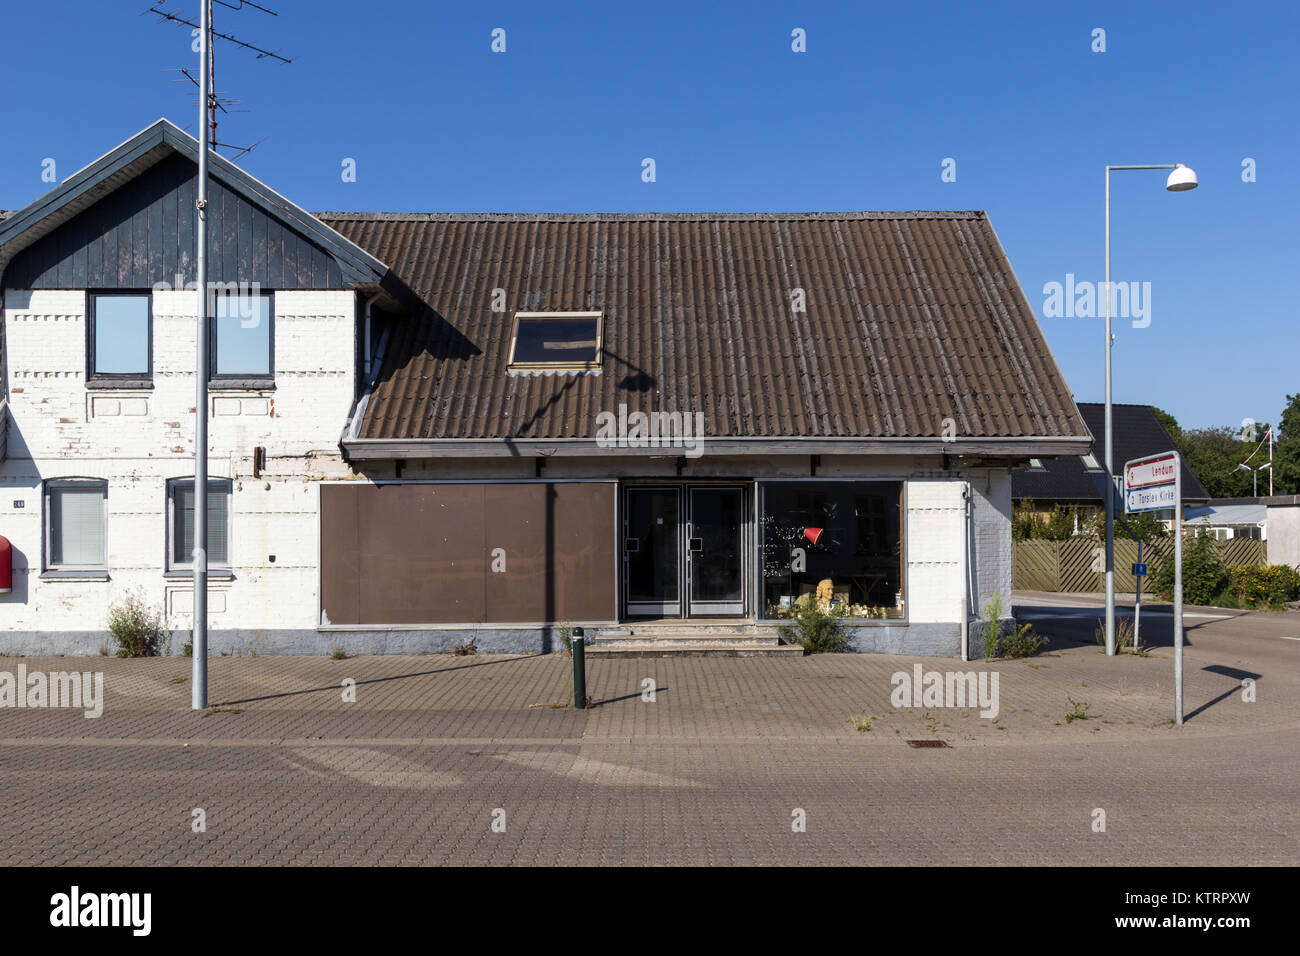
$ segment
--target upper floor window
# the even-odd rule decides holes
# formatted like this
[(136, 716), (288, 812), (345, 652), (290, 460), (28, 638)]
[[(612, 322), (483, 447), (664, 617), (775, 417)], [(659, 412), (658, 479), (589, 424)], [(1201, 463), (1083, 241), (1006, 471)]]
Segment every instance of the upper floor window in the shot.
[(108, 483), (100, 480), (59, 480), (45, 482), (45, 507), (46, 569), (52, 571), (106, 571), (105, 505)]
[(148, 384), (152, 374), (152, 329), (151, 296), (146, 293), (95, 293), (89, 295), (88, 318), (88, 382), (102, 384)]
[(215, 297), (215, 313), (212, 328), (212, 377), (219, 379), (251, 380), (259, 384), (269, 384), (274, 376), (273, 302), (271, 293), (219, 292)]
[(1102, 467), (1098, 462), (1094, 454), (1091, 453), (1081, 456), (1086, 469), (1090, 471), (1101, 471)]
[(599, 368), (601, 361), (602, 315), (598, 312), (552, 312), (548, 313), (516, 313), (509, 364), (510, 369), (544, 369), (548, 368), (581, 369)]

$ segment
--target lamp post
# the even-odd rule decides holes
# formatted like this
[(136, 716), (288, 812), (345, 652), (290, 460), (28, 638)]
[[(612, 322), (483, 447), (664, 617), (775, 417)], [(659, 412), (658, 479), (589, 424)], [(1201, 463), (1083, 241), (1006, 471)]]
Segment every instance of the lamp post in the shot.
[(1252, 497), (1258, 497), (1257, 479), (1259, 471), (1266, 470), (1270, 470), (1270, 490), (1272, 474), (1271, 473), (1272, 463), (1270, 462), (1256, 468), (1252, 468), (1244, 463), (1237, 465), (1237, 470), (1245, 470), (1252, 473)]
[(1115, 170), (1170, 170), (1165, 186), (1168, 191), (1179, 192), (1194, 189), (1198, 184), (1197, 176), (1191, 168), (1180, 163), (1174, 164), (1126, 165), (1106, 165), (1105, 170), (1105, 280), (1103, 290), (1105, 306), (1105, 409), (1104, 414), (1106, 478), (1105, 511), (1105, 589), (1106, 595), (1105, 628), (1106, 655), (1116, 654), (1115, 641), (1114, 538), (1115, 485), (1113, 453), (1112, 404), (1112, 357), (1113, 337), (1111, 329), (1112, 296), (1111, 283), (1110, 190), (1111, 172)]

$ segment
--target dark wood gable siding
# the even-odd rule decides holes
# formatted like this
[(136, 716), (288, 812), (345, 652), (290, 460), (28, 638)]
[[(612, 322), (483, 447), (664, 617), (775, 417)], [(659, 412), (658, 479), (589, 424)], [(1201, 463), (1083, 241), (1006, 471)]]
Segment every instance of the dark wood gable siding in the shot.
[[(175, 283), (178, 273), (186, 283), (195, 281), (195, 164), (184, 156), (172, 155), (17, 254), (4, 273), (2, 287), (28, 289), (147, 288), (158, 282)], [(208, 225), (209, 281), (258, 283), (269, 289), (344, 289), (340, 266), (329, 253), (216, 180), (210, 180)]]

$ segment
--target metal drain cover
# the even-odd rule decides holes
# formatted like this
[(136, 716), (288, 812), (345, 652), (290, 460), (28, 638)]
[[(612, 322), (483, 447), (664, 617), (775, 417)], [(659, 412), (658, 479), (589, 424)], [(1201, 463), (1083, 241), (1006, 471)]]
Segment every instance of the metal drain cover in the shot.
[(909, 739), (905, 741), (909, 747), (916, 748), (949, 748), (950, 745), (945, 741), (940, 739)]

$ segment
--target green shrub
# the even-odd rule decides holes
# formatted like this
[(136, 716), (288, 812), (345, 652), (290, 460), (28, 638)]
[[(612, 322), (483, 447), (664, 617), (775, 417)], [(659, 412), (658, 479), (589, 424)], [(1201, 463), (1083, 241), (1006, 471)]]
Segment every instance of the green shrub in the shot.
[(1068, 539), (1074, 535), (1075, 514), (1074, 509), (1057, 504), (1046, 518), (1035, 511), (1032, 499), (1025, 499), (1014, 509), (1012, 519), (1013, 540), (1047, 540), (1060, 541)]
[(1010, 658), (1020, 658), (1032, 656), (1038, 653), (1047, 642), (1046, 638), (1034, 633), (1032, 624), (1015, 622), (1009, 632), (1001, 640), (1001, 649), (1003, 656)]
[[(1215, 597), (1228, 588), (1228, 574), (1214, 545), (1214, 538), (1206, 531), (1200, 530), (1193, 536), (1185, 536), (1183, 550), (1183, 601), (1190, 604), (1205, 605), (1212, 604)], [(1174, 553), (1172, 547), (1168, 554), (1158, 562), (1152, 584), (1163, 600), (1172, 600), (1173, 596), (1175, 573)]]
[(1045, 523), (1043, 537), (1048, 540), (1059, 541), (1067, 540), (1074, 535), (1074, 511), (1058, 504), (1053, 507), (1052, 511)]
[(107, 622), (108, 631), (117, 645), (116, 657), (146, 657), (158, 655), (167, 637), (163, 613), (146, 603), (141, 593), (133, 592), (126, 595), (121, 603), (110, 607)]
[(1288, 565), (1271, 565), (1267, 566), (1236, 566), (1228, 569), (1229, 589), (1241, 607), (1253, 607), (1266, 606), (1280, 610), (1286, 602), (1300, 598), (1300, 572)]
[(814, 600), (796, 604), (790, 623), (778, 625), (778, 634), (785, 642), (801, 645), (808, 654), (841, 652), (847, 649), (851, 637), (842, 622), (843, 613), (835, 610), (823, 610)]

